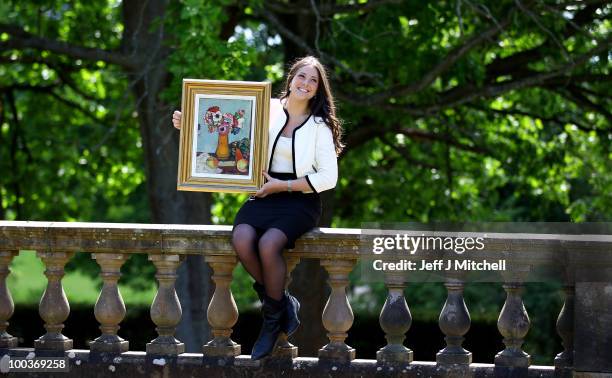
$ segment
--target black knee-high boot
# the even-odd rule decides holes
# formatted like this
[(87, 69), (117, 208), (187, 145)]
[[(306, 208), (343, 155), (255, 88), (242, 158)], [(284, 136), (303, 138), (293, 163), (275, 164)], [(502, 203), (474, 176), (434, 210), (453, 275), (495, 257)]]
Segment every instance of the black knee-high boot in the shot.
[[(281, 321), (281, 331), (287, 334), (287, 336), (291, 336), (297, 329), (300, 324), (298, 313), (300, 308), (300, 304), (298, 300), (293, 296), (286, 291), (285, 292), (288, 299), (286, 303), (286, 313), (285, 317)], [(265, 295), (265, 287), (256, 281), (255, 280), (253, 287), (262, 303)]]
[(251, 355), (251, 360), (257, 360), (267, 356), (272, 352), (276, 343), (278, 337), (281, 331), (281, 321), (286, 312), (287, 298), (284, 294), (281, 300), (275, 300), (264, 294), (263, 306), (262, 304), (263, 321), (259, 336), (253, 347)]
[(282, 324), (283, 330), (287, 335), (287, 336), (291, 336), (297, 329), (300, 324), (298, 313), (300, 308), (300, 304), (298, 300), (293, 296), (286, 292), (287, 297), (286, 306), (286, 313)]

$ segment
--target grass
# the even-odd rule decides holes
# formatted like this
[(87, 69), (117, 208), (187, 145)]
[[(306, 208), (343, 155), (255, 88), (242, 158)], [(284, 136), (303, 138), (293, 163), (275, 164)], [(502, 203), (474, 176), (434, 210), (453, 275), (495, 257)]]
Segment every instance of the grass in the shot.
[[(7, 284), (15, 303), (27, 305), (37, 304), (42, 296), (47, 284), (47, 280), (44, 274), (44, 264), (36, 255), (35, 251), (23, 251), (14, 258), (11, 265), (11, 273), (8, 277)], [(70, 304), (79, 305), (94, 305), (100, 292), (102, 281), (100, 277), (93, 278), (89, 275), (78, 270), (66, 273), (62, 281), (63, 288)], [(251, 287), (253, 281), (240, 264), (235, 269), (231, 286), (236, 303), (241, 310), (250, 308), (258, 301), (257, 297)], [(120, 280), (119, 289), (126, 305), (139, 306), (150, 306), (156, 293), (157, 287), (156, 282), (151, 282), (150, 287), (146, 290), (135, 289), (127, 285), (122, 285)]]
[[(8, 277), (7, 284), (15, 303), (29, 305), (38, 303), (43, 294), (47, 284), (47, 280), (44, 274), (44, 265), (34, 251), (23, 251), (14, 258), (11, 265), (11, 273)], [(66, 274), (62, 280), (63, 287), (70, 304), (81, 305), (94, 305), (100, 292), (102, 281), (100, 277), (93, 278), (79, 271), (74, 271)], [(126, 285), (122, 285), (120, 280), (119, 289), (126, 306), (151, 305), (156, 292), (156, 283), (152, 281), (150, 287), (145, 290), (138, 290)]]

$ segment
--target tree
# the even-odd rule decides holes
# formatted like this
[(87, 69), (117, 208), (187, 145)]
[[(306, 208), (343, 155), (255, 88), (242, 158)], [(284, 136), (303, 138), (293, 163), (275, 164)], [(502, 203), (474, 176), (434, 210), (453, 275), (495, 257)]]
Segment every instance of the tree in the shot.
[[(612, 204), (610, 166), (610, 13), (612, 6), (604, 1), (499, 1), (494, 3), (465, 0), (435, 2), (376, 0), (363, 3), (307, 1), (206, 2), (150, 0), (118, 3), (45, 1), (29, 4), (13, 1), (2, 7), (0, 67), (2, 71), (2, 123), (3, 171), (12, 172), (0, 182), (1, 212), (8, 218), (110, 219), (135, 217), (129, 195), (147, 194), (153, 223), (208, 223), (212, 204), (214, 221), (231, 222), (241, 197), (237, 197), (175, 192), (177, 134), (169, 127), (169, 115), (178, 100), (182, 77), (271, 80), (278, 86), (285, 66), (301, 54), (316, 54), (329, 67), (342, 118), (346, 120), (346, 148), (340, 160), (340, 181), (336, 190), (325, 194), (326, 211), (322, 225), (359, 227), (365, 221), (498, 220), (529, 220), (563, 221), (610, 220)], [(302, 351), (314, 353), (325, 337), (318, 321), (326, 294), (321, 271), (313, 262), (295, 273), (294, 287), (309, 287), (302, 309), (313, 328), (297, 339)], [(202, 311), (208, 280), (201, 261), (191, 257), (183, 267), (179, 289), (193, 293), (182, 297), (186, 317), (205, 324)], [(46, 126), (68, 125), (58, 141), (75, 140), (73, 148), (50, 150), (46, 142), (59, 133), (47, 133)], [(80, 214), (76, 200), (87, 199), (87, 214)], [(53, 168), (33, 170), (38, 158)], [(143, 155), (129, 148), (141, 139)], [(57, 190), (69, 191), (72, 195), (57, 196)], [(64, 201), (68, 206), (47, 205)], [(133, 132), (137, 121), (140, 133)]]
[[(170, 125), (170, 112), (177, 107), (175, 96), (170, 100), (162, 95), (172, 81), (172, 75), (168, 69), (168, 57), (183, 40), (166, 31), (166, 23), (179, 25), (173, 18), (201, 23), (201, 18), (195, 18), (201, 9), (188, 5), (170, 4), (164, 0), (143, 1), (126, 1), (119, 5), (100, 1), (88, 2), (41, 1), (33, 4), (11, 1), (2, 6), (3, 21), (0, 25), (3, 72), (16, 72), (3, 80), (3, 105), (3, 134), (11, 137), (10, 168), (25, 172), (21, 165), (40, 163), (27, 144), (41, 142), (38, 133), (45, 122), (55, 128), (65, 122), (75, 128), (97, 127), (104, 130), (96, 145), (80, 145), (77, 154), (82, 166), (88, 166), (88, 157), (95, 159), (90, 165), (95, 171), (107, 160), (109, 153), (118, 153), (124, 158), (129, 157), (126, 175), (134, 171), (139, 162), (144, 163), (144, 174), (130, 184), (132, 189), (141, 183), (146, 187), (150, 215), (131, 215), (139, 220), (145, 219), (157, 223), (192, 223), (205, 224), (210, 222), (210, 194), (176, 192), (177, 134)], [(183, 320), (177, 333), (191, 351), (199, 350), (209, 333), (204, 310), (211, 289), (208, 269), (200, 256), (189, 256), (179, 270), (177, 287), (183, 308)], [(44, 196), (32, 188), (22, 189), (24, 173), (15, 175), (8, 183), (2, 185), (2, 197), (9, 197), (10, 206), (14, 219), (32, 219), (32, 214), (53, 219), (109, 219), (100, 214), (80, 214), (81, 206), (75, 203), (69, 209), (35, 212), (22, 212), (25, 197), (52, 205), (58, 200), (50, 188), (43, 188)], [(218, 51), (217, 58), (184, 71), (216, 77), (236, 75), (240, 73), (235, 66), (218, 67), (215, 61), (227, 59), (239, 61), (229, 53), (235, 49), (222, 49), (206, 45), (217, 41), (218, 35), (225, 32), (219, 18), (206, 25), (212, 35), (194, 45), (201, 51)], [(70, 177), (80, 180), (86, 177), (108, 182), (112, 179), (103, 174), (83, 173), (72, 167)], [(32, 121), (34, 102), (42, 104), (50, 103), (51, 114)], [(44, 160), (49, 161), (56, 157), (46, 147), (40, 150)], [(46, 177), (37, 178), (48, 184), (54, 175), (50, 169)], [(211, 3), (207, 11), (221, 13), (221, 7)], [(34, 137), (25, 141), (25, 127), (33, 127), (28, 133)], [(135, 120), (140, 130), (138, 139), (133, 132)], [(75, 161), (75, 151), (62, 159)], [(4, 122), (7, 112), (13, 117), (11, 122)], [(110, 205), (118, 196), (102, 201)], [(101, 198), (111, 194), (97, 192)], [(136, 143), (144, 151), (134, 150)], [(88, 80), (99, 83), (88, 86)], [(126, 141), (137, 142), (128, 147)], [(63, 200), (74, 201), (68, 195)], [(121, 203), (130, 203), (123, 197)], [(22, 70), (29, 75), (19, 75)]]

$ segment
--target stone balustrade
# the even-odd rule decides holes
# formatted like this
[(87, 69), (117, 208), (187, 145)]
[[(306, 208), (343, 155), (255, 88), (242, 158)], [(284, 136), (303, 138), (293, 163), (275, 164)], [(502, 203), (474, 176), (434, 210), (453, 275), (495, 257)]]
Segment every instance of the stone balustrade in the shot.
[[(330, 294), (321, 318), (330, 342), (320, 348), (318, 358), (299, 357), (299, 348), (282, 336), (270, 361), (280, 361), (279, 365), (251, 364), (231, 335), (239, 315), (230, 287), (237, 260), (230, 243), (231, 226), (162, 225), (0, 221), (0, 355), (23, 356), (33, 352), (38, 356), (71, 356), (71, 371), (66, 376), (111, 376), (115, 370), (96, 368), (114, 356), (117, 373), (157, 376), (253, 376), (267, 373), (274, 375), (317, 376), (321, 374), (428, 376), (578, 376), (587, 372), (605, 375), (610, 373), (609, 350), (593, 357), (588, 352), (597, 345), (574, 343), (582, 333), (589, 334), (590, 328), (583, 330), (577, 320), (588, 321), (605, 314), (608, 318), (598, 322), (600, 331), (609, 339), (612, 329), (608, 307), (588, 306), (594, 286), (601, 303), (611, 303), (612, 285), (596, 278), (586, 286), (580, 281), (567, 281), (564, 289), (565, 301), (556, 326), (564, 348), (556, 357), (553, 366), (532, 366), (530, 356), (521, 348), (531, 323), (521, 297), (524, 286), (520, 275), (508, 276), (502, 285), (507, 295), (498, 320), (499, 335), (505, 346), (490, 364), (472, 364), (472, 353), (461, 345), (470, 328), (470, 314), (463, 297), (465, 278), (457, 275), (446, 277), (447, 300), (441, 307), (439, 324), (447, 345), (437, 354), (435, 362), (413, 361), (413, 352), (404, 345), (405, 335), (413, 323), (404, 291), (408, 284), (402, 275), (388, 271), (383, 279), (389, 294), (380, 312), (380, 324), (388, 343), (378, 351), (375, 360), (356, 360), (354, 348), (345, 343), (355, 318), (347, 294), (348, 277), (360, 258), (363, 235), (358, 229), (317, 229), (303, 236), (287, 255), (288, 276), (301, 259), (318, 259), (329, 275)], [(202, 346), (202, 354), (184, 353), (184, 344), (175, 338), (175, 329), (181, 318), (181, 307), (174, 287), (177, 269), (188, 254), (203, 255), (212, 269), (215, 291), (206, 311), (213, 338)], [(157, 270), (158, 291), (149, 311), (159, 336), (147, 344), (145, 352), (129, 351), (129, 340), (123, 340), (117, 333), (127, 310), (117, 286), (121, 267), (129, 255), (135, 253), (147, 254)], [(100, 326), (101, 335), (92, 342), (89, 350), (75, 350), (70, 339), (62, 334), (63, 324), (71, 310), (62, 286), (65, 265), (76, 252), (88, 252), (100, 266), (103, 286), (93, 311)], [(554, 257), (569, 261), (587, 261), (594, 266), (607, 266), (612, 247), (612, 236), (525, 234), (495, 234), (486, 247), (501, 253), (510, 250), (520, 254), (525, 267), (534, 267), (543, 259)], [(46, 331), (32, 346), (18, 345), (16, 338), (10, 335), (10, 320), (15, 307), (6, 282), (11, 261), (22, 250), (35, 250), (46, 267), (47, 287), (40, 301), (39, 312)], [(150, 363), (161, 358), (172, 363)], [(592, 266), (582, 264), (584, 269), (591, 272)]]

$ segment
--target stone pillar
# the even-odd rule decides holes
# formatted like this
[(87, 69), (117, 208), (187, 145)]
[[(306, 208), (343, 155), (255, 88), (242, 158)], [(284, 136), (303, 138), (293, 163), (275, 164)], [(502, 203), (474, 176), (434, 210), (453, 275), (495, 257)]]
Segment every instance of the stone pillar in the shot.
[(119, 329), (119, 325), (125, 316), (126, 310), (121, 294), (116, 284), (121, 276), (120, 269), (127, 257), (122, 254), (92, 254), (92, 258), (95, 259), (101, 268), (101, 274), (103, 281), (103, 286), (94, 308), (94, 313), (97, 320), (100, 324), (100, 329), (103, 334), (90, 343), (90, 349), (92, 353), (102, 353), (119, 354), (128, 351), (129, 347), (129, 343), (116, 334)]
[[(298, 354), (298, 347), (295, 346), (288, 341), (288, 337), (285, 333), (281, 333), (278, 339), (276, 347), (272, 354), (273, 357), (284, 358), (291, 358), (289, 359), (297, 358)], [(301, 258), (289, 255), (286, 258), (287, 274), (286, 272), (285, 289), (287, 290), (292, 279), (291, 277), (291, 273), (299, 262)]]
[(318, 355), (320, 360), (339, 363), (348, 363), (355, 358), (355, 349), (347, 345), (344, 341), (348, 335), (347, 332), (353, 324), (354, 316), (346, 294), (346, 288), (349, 282), (348, 277), (356, 261), (352, 260), (322, 260), (321, 265), (325, 268), (329, 275), (329, 282), (332, 290), (323, 312), (322, 317), (323, 325), (328, 332), (327, 335), (330, 341), (327, 345), (320, 349)]
[(203, 353), (205, 357), (234, 357), (240, 355), (242, 347), (231, 339), (232, 329), (236, 323), (238, 318), (238, 310), (230, 288), (233, 271), (237, 263), (237, 258), (234, 256), (206, 256), (205, 260), (209, 263), (213, 272), (212, 278), (215, 284), (215, 290), (207, 311), (207, 317), (212, 330), (213, 339), (203, 346)]
[(387, 340), (387, 345), (379, 350), (376, 355), (378, 363), (411, 363), (413, 360), (413, 351), (403, 345), (405, 338), (405, 334), (409, 329), (412, 323), (412, 319), (410, 311), (404, 296), (404, 291), (405, 285), (402, 273), (390, 272), (385, 274), (385, 281), (388, 291), (388, 295), (380, 314), (379, 318), (379, 322)]
[(182, 314), (181, 306), (174, 286), (177, 276), (176, 271), (181, 262), (179, 255), (157, 255), (149, 255), (149, 260), (153, 262), (156, 267), (157, 271), (155, 276), (159, 285), (158, 290), (152, 304), (150, 311), (152, 321), (157, 325), (156, 330), (159, 336), (146, 345), (146, 353), (149, 355), (161, 356), (176, 356), (184, 352), (185, 348), (183, 343), (178, 340), (174, 337), (176, 327), (180, 321)]
[(557, 331), (562, 340), (564, 351), (558, 354), (557, 355), (554, 360), (554, 365), (557, 370), (570, 369), (573, 367), (574, 357), (574, 301), (575, 287), (572, 285), (566, 285), (564, 288), (564, 303), (558, 317), (556, 325)]
[(61, 280), (64, 275), (64, 268), (69, 259), (73, 256), (74, 252), (37, 252), (37, 256), (41, 259), (46, 267), (45, 274), (48, 281), (47, 286), (39, 304), (39, 313), (45, 324), (46, 334), (37, 339), (34, 344), (37, 354), (54, 354), (63, 355), (64, 350), (65, 351), (73, 348), (73, 341), (62, 334), (61, 331), (64, 327), (63, 323), (68, 317), (70, 313), (70, 307), (61, 283)]
[[(602, 282), (603, 277), (592, 278), (594, 274), (601, 275), (605, 273), (609, 280), (612, 275), (612, 269), (606, 266), (601, 268), (596, 267), (580, 272), (580, 279), (576, 281), (574, 303), (574, 369), (576, 373), (581, 373), (580, 377), (610, 377), (612, 373), (612, 310), (612, 282)], [(589, 279), (598, 280), (598, 282), (584, 282)]]
[(11, 294), (6, 284), (6, 279), (10, 271), (9, 267), (12, 260), (18, 253), (17, 251), (10, 251), (8, 252), (0, 252), (0, 349), (4, 349), (17, 347), (17, 338), (9, 334), (7, 330), (9, 324), (8, 321), (14, 313), (14, 305)]
[(498, 319), (498, 329), (503, 338), (506, 348), (495, 356), (495, 366), (509, 368), (522, 368), (527, 369), (530, 364), (530, 356), (521, 349), (523, 343), (530, 326), (530, 321), (522, 300), (521, 293), (523, 288), (523, 284), (516, 282), (503, 284), (503, 287), (507, 294), (505, 302)]
[(469, 330), (471, 323), (469, 312), (463, 298), (464, 283), (460, 279), (454, 278), (448, 278), (444, 284), (447, 290), (447, 298), (439, 317), (439, 326), (441, 330), (445, 335), (446, 347), (438, 352), (436, 356), (436, 361), (438, 365), (469, 365), (472, 361), (472, 353), (462, 347), (464, 336)]

